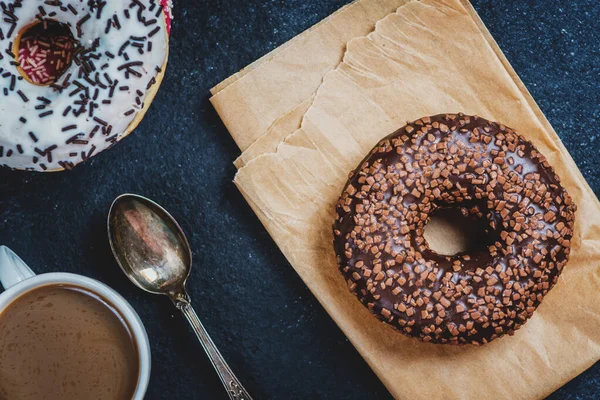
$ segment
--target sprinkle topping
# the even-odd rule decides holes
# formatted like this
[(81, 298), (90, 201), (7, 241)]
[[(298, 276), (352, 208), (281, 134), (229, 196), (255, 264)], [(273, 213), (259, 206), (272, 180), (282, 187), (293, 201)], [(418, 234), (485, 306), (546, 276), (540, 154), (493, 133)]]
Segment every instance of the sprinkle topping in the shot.
[(55, 82), (71, 65), (75, 43), (68, 27), (53, 21), (44, 21), (35, 25), (31, 28), (24, 32), (20, 39), (18, 54), (18, 62), (25, 76), (32, 82), (39, 85), (48, 85)]

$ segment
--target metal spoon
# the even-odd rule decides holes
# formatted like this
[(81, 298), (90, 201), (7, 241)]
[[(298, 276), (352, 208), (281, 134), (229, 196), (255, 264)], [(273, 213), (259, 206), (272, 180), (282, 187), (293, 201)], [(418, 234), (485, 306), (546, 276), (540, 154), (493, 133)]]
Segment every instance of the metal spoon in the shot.
[(108, 233), (111, 249), (120, 267), (130, 280), (140, 288), (150, 293), (167, 295), (188, 320), (217, 372), (231, 399), (236, 400), (253, 400), (236, 377), (214, 344), (191, 305), (190, 300), (185, 288), (186, 281), (191, 271), (192, 256), (189, 244), (180, 226), (167, 211), (149, 199), (134, 194), (125, 194), (116, 198), (110, 209), (108, 217)]

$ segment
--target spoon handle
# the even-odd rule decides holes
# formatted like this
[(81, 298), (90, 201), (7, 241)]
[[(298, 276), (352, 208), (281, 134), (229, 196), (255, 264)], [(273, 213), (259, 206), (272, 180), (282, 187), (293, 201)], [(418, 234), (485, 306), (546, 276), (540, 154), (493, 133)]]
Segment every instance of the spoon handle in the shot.
[(193, 328), (199, 340), (212, 363), (228, 393), (231, 400), (252, 400), (251, 396), (244, 388), (232, 371), (217, 348), (199, 319), (191, 304), (187, 303), (180, 306), (180, 309)]

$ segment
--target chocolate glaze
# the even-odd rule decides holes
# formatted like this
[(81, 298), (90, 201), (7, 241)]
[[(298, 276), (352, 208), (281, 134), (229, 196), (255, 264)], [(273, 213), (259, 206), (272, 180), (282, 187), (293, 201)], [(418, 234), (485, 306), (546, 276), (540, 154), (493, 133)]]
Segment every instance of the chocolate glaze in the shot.
[[(511, 334), (530, 318), (542, 299), (555, 283), (568, 260), (576, 207), (543, 155), (512, 129), (479, 117), (460, 114), (443, 114), (411, 122), (377, 144), (350, 177), (337, 205), (334, 227), (334, 245), (340, 269), (350, 289), (375, 316), (407, 335), (436, 343), (464, 344), (484, 344), (507, 333)], [(424, 228), (433, 212), (445, 207), (459, 207), (463, 214), (487, 223), (487, 247), (451, 256), (438, 254), (430, 249), (424, 237)]]

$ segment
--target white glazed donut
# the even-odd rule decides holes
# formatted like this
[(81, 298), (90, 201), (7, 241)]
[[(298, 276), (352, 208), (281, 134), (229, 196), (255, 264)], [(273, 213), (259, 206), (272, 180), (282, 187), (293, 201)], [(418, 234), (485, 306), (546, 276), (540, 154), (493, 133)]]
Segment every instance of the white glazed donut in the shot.
[[(111, 146), (132, 131), (142, 119), (161, 83), (168, 56), (168, 23), (159, 0), (16, 0), (0, 2), (2, 17), (0, 23), (0, 165), (11, 168), (44, 171), (68, 169)], [(72, 62), (51, 84), (41, 85), (35, 82), (31, 71), (40, 58), (24, 60), (19, 54), (22, 33), (37, 25), (37, 30), (58, 26), (69, 31), (75, 41)], [(32, 56), (38, 49), (34, 47), (28, 54)], [(170, 10), (170, 2), (164, 9)]]

